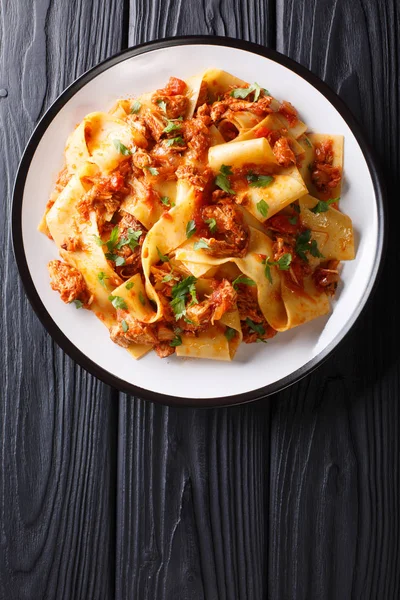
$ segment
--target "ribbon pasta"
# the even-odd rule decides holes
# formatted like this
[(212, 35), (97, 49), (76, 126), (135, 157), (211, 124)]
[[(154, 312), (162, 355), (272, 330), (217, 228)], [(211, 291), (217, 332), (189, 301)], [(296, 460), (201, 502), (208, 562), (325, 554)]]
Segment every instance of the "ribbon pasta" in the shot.
[(161, 357), (171, 356), (231, 361), (241, 343), (264, 342), (282, 332), (329, 313), (331, 301), (339, 281), (340, 262), (355, 258), (355, 246), (351, 219), (339, 209), (343, 164), (343, 136), (308, 132), (291, 103), (279, 101), (257, 83), (250, 84), (232, 74), (213, 68), (183, 81), (172, 76), (164, 87), (135, 98), (119, 98), (109, 112), (94, 112), (85, 116), (68, 138), (65, 149), (65, 162), (38, 229), (56, 243), (62, 260), (49, 263), (52, 288), (60, 293), (62, 301), (93, 311), (109, 330), (111, 339), (138, 359), (153, 349)]

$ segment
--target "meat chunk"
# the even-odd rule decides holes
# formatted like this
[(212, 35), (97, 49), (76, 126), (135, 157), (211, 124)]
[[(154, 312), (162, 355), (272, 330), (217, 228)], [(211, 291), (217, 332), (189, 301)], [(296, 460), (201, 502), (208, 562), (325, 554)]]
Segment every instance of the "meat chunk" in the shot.
[(339, 185), (342, 175), (342, 171), (340, 167), (334, 167), (333, 164), (334, 155), (333, 148), (333, 139), (328, 139), (315, 146), (315, 160), (311, 167), (311, 179), (317, 190), (329, 197), (331, 190)]
[[(124, 264), (115, 268), (116, 271), (121, 278), (125, 280), (130, 278), (135, 274), (142, 271), (141, 251), (147, 231), (141, 223), (132, 215), (124, 211), (119, 211), (122, 216), (118, 223), (118, 243), (112, 252), (124, 259)], [(131, 236), (135, 232), (142, 232), (140, 236)]]
[(236, 291), (228, 280), (224, 279), (220, 282), (214, 282), (215, 288), (209, 297), (201, 302), (187, 307), (186, 314), (187, 321), (182, 322), (182, 328), (186, 330), (197, 332), (208, 327), (211, 323), (213, 325), (215, 320), (220, 320), (223, 315), (228, 311), (232, 310), (235, 305), (237, 297)]
[(250, 236), (250, 232), (246, 223), (244, 222), (242, 212), (233, 204), (218, 204), (216, 205), (210, 205), (205, 207), (202, 212), (203, 220), (210, 219), (215, 219), (216, 223), (216, 232), (215, 237), (206, 240), (209, 247), (204, 251), (213, 256), (218, 257), (232, 256), (241, 257), (246, 255), (248, 248)]
[(179, 179), (183, 179), (188, 181), (196, 188), (200, 191), (204, 191), (204, 190), (210, 183), (213, 178), (213, 174), (210, 168), (205, 168), (201, 170), (191, 165), (181, 165), (176, 171), (176, 177)]
[[(131, 343), (153, 345), (157, 343), (157, 338), (151, 325), (149, 324), (143, 323), (131, 316), (130, 313), (124, 310), (118, 309), (117, 312), (117, 321), (118, 323), (110, 328), (110, 337), (112, 341), (122, 347), (127, 348)], [(124, 322), (124, 329), (122, 323), (122, 322)]]
[(168, 119), (175, 119), (179, 117), (185, 117), (188, 109), (189, 104), (189, 100), (187, 96), (181, 95), (176, 95), (170, 96), (162, 95), (155, 93), (152, 97), (152, 102), (160, 108), (160, 103), (165, 103), (165, 114)]
[(97, 216), (97, 221), (100, 229), (106, 220), (110, 220), (115, 211), (118, 209), (123, 199), (130, 191), (125, 182), (125, 178), (132, 172), (131, 162), (127, 160), (122, 162), (116, 170), (108, 176), (91, 178), (85, 178), (88, 183), (92, 183), (92, 187), (88, 191), (82, 198), (77, 205), (77, 209), (83, 219), (88, 222), (90, 216), (90, 212), (94, 210)]
[(70, 265), (59, 260), (49, 261), (48, 268), (51, 280), (50, 284), (52, 289), (59, 292), (62, 301), (66, 303), (70, 303), (76, 300), (81, 301), (86, 308), (89, 304), (91, 296), (87, 288), (84, 278), (78, 270)]
[(234, 98), (228, 94), (220, 101), (214, 102), (211, 108), (210, 116), (215, 123), (225, 118), (229, 118), (234, 112), (243, 111), (250, 112), (260, 117), (263, 117), (272, 112), (270, 105), (272, 98), (269, 96), (261, 96), (256, 103), (246, 100), (238, 99)]
[(273, 152), (279, 164), (284, 167), (288, 167), (292, 164), (296, 164), (296, 158), (294, 153), (290, 147), (288, 137), (281, 136), (275, 143), (273, 147)]
[(242, 285), (238, 297), (237, 304), (240, 317), (244, 343), (253, 343), (259, 340), (266, 340), (276, 335), (277, 331), (270, 326), (266, 320), (259, 306), (257, 299), (257, 293), (255, 289), (248, 286)]
[(331, 260), (322, 265), (318, 266), (313, 275), (313, 279), (315, 283), (318, 290), (326, 293), (331, 296), (335, 294), (338, 283), (340, 279), (338, 267), (339, 267), (339, 261), (335, 260)]
[(298, 120), (298, 116), (297, 111), (295, 108), (291, 103), (287, 101), (283, 101), (280, 106), (278, 110), (279, 113), (286, 118), (288, 122), (290, 127), (294, 127), (297, 124)]
[(171, 346), (170, 342), (160, 342), (154, 346), (154, 349), (157, 354), (160, 358), (165, 358), (175, 353), (175, 347)]

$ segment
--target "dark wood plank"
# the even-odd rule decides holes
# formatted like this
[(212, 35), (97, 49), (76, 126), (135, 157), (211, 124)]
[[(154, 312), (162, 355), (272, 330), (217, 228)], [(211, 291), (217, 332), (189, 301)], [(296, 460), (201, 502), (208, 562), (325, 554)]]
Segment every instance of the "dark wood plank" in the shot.
[[(399, 368), (397, 335), (400, 325), (399, 313), (389, 301), (399, 257), (396, 229), (392, 228), (387, 259), (379, 288), (365, 315), (331, 359), (303, 382), (274, 398), (271, 422), (271, 462), (269, 564), (269, 593), (271, 598), (395, 598), (399, 597), (399, 410)], [(345, 100), (363, 125), (366, 135), (377, 151), (385, 169), (391, 223), (396, 223), (399, 214), (398, 195), (400, 154), (398, 150), (399, 104), (399, 10), (395, 0), (377, 3), (365, 0), (355, 2), (316, 0), (310, 6), (293, 0), (277, 0), (277, 49), (303, 63), (328, 82)]]
[[(202, 410), (164, 408), (122, 395), (120, 412), (119, 485), (116, 572), (117, 598), (201, 600), (260, 600), (266, 594), (265, 483), (268, 472), (266, 449), (269, 433), (269, 403), (232, 409)], [(149, 4), (143, 0), (130, 0), (130, 45), (167, 36), (190, 34), (216, 34), (234, 36), (271, 44), (273, 33), (271, 17), (272, 3), (215, 1), (209, 0), (190, 4), (162, 3), (155, 1)]]
[(88, 375), (78, 367), (56, 346), (35, 317), (24, 295), (12, 255), (9, 222), (12, 186), (21, 152), (36, 122), (51, 101), (77, 76), (97, 62), (120, 48), (122, 37), (123, 0), (65, 2), (61, 0), (37, 0), (34, 4), (14, 0), (1, 4), (0, 35), (2, 51), (0, 57), (0, 98), (1, 143), (0, 178), (2, 213), (0, 233), (4, 259), (0, 262), (2, 294), (0, 329), (2, 344), (1, 362), (0, 459), (0, 597), (9, 600), (25, 598), (89, 599), (112, 598), (114, 589), (115, 483), (117, 408), (115, 392)]

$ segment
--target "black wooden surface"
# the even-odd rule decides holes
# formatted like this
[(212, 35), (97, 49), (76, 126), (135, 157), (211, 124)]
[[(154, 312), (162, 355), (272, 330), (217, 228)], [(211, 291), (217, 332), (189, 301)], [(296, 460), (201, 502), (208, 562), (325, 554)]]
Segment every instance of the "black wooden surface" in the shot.
[[(0, 596), (1, 600), (40, 599), (237, 600), (400, 599), (399, 350), (400, 315), (393, 294), (400, 259), (396, 225), (399, 219), (400, 151), (399, 51), (400, 11), (397, 0), (201, 0), (194, 2), (148, 0), (0, 0), (0, 127), (1, 277), (0, 544)], [(303, 381), (274, 396), (251, 405), (229, 409), (207, 410), (165, 408), (119, 394), (84, 372), (55, 345), (35, 317), (23, 293), (12, 255), (9, 222), (12, 186), (19, 159), (33, 127), (54, 98), (80, 73), (121, 48), (160, 37), (185, 34), (217, 34), (243, 38), (273, 47), (304, 64), (330, 84), (350, 106), (383, 164), (388, 190), (390, 231), (389, 248), (379, 289), (361, 319), (331, 359)]]

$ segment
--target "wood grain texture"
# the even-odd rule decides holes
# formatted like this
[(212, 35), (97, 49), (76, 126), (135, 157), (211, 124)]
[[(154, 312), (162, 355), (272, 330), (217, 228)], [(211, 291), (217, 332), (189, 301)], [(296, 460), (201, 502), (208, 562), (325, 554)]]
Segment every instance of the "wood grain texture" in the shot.
[(122, 1), (94, 2), (47, 0), (25, 3), (14, 0), (0, 4), (0, 88), (4, 90), (0, 98), (0, 199), (2, 210), (0, 233), (3, 259), (0, 263), (2, 290), (0, 330), (2, 351), (0, 359), (1, 386), (0, 437), (0, 598), (7, 600), (54, 598), (64, 599), (111, 598), (114, 588), (115, 482), (117, 410), (116, 393), (80, 369), (56, 346), (35, 317), (24, 295), (12, 254), (9, 221), (12, 187), (21, 153), (38, 119), (49, 104), (72, 80), (94, 64), (120, 48), (122, 21)]
[(120, 413), (120, 436), (119, 500), (117, 510), (117, 598), (200, 600), (263, 599), (266, 592), (265, 490), (268, 473), (266, 453), (269, 435), (269, 405), (263, 403), (248, 407), (214, 410), (170, 409), (123, 397)]
[[(400, 327), (399, 313), (387, 300), (393, 296), (393, 273), (397, 271), (399, 255), (396, 230), (392, 227), (387, 258), (379, 287), (365, 314), (331, 359), (300, 384), (276, 396), (273, 404), (271, 422), (271, 454), (269, 588), (272, 598), (399, 598), (399, 516), (399, 366), (397, 333)], [(317, 0), (308, 5), (290, 0), (277, 0), (277, 49), (302, 63), (330, 84), (344, 99), (360, 122), (383, 165), (387, 184), (390, 220), (397, 223), (400, 154), (398, 149), (399, 105), (398, 73), (399, 61), (399, 9), (395, 0), (379, 3), (363, 0), (353, 2)]]

